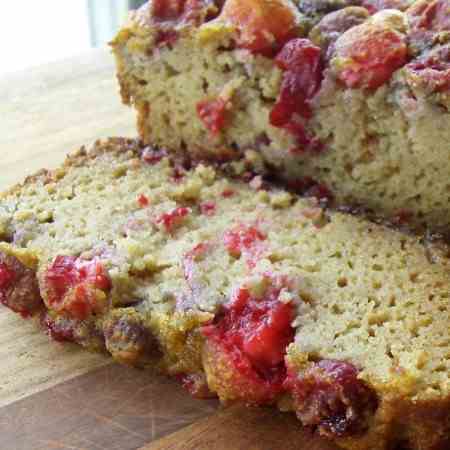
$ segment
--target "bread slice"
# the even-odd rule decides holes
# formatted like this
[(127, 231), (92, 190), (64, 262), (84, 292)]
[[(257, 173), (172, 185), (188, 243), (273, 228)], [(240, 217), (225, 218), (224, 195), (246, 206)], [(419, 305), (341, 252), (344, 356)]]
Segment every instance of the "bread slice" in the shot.
[(41, 172), (0, 196), (0, 302), (24, 316), (33, 316), (55, 340), (74, 341), (90, 349), (110, 352), (120, 363), (157, 368), (180, 379), (195, 396), (217, 395), (224, 402), (241, 401), (251, 404), (273, 404), (286, 411), (295, 411), (302, 423), (348, 449), (385, 450), (402, 441), (415, 450), (447, 449), (450, 444), (450, 349), (449, 318), (450, 271), (447, 248), (356, 217), (322, 210), (314, 199), (301, 199), (265, 183), (258, 175), (249, 182), (223, 177), (220, 169), (200, 164), (191, 167), (136, 141), (118, 138), (96, 143), (91, 151), (79, 150), (57, 170)]
[(220, 160), (244, 155), (257, 171), (271, 171), (302, 187), (314, 180), (327, 186), (339, 205), (360, 205), (382, 215), (436, 227), (450, 224), (450, 93), (449, 0), (329, 0), (292, 2), (288, 0), (228, 0), (214, 3), (208, 0), (153, 0), (131, 15), (112, 43), (123, 100), (137, 109), (139, 134), (147, 143), (178, 151), (187, 151)]

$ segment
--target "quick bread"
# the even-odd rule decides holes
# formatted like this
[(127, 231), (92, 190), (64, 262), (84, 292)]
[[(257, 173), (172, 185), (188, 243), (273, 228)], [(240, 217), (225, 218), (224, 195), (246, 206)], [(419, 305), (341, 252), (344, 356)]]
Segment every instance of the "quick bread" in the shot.
[(83, 149), (68, 158), (62, 168), (38, 173), (0, 196), (0, 302), (24, 316), (33, 317), (54, 339), (76, 342), (92, 350), (110, 352), (119, 362), (158, 369), (177, 378), (196, 396), (218, 395), (223, 402), (241, 401), (258, 405), (271, 404), (285, 411), (294, 411), (304, 425), (349, 449), (387, 450), (402, 442), (414, 450), (442, 450), (450, 447), (450, 353), (449, 318), (450, 271), (447, 245), (410, 235), (348, 215), (322, 209), (314, 198), (302, 199), (269, 184), (257, 175), (245, 180), (225, 176), (227, 169), (175, 158), (137, 141), (118, 138), (96, 143), (90, 151)]
[(244, 157), (261, 173), (270, 172), (300, 187), (314, 182), (327, 186), (338, 205), (358, 205), (389, 218), (400, 216), (416, 224), (435, 228), (448, 226), (450, 222), (450, 117), (449, 109), (450, 67), (450, 2), (446, 0), (299, 0), (228, 0), (224, 2), (200, 0), (174, 1), (152, 0), (132, 14), (112, 42), (123, 101), (136, 107), (139, 134), (146, 143), (219, 161)]

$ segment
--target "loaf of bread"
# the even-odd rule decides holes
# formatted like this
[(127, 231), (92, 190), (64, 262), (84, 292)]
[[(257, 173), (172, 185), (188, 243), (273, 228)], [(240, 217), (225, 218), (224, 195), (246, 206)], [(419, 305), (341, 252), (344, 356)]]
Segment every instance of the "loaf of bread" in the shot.
[(132, 15), (112, 42), (123, 101), (137, 109), (139, 134), (146, 143), (217, 160), (246, 156), (258, 172), (269, 171), (288, 180), (301, 189), (313, 182), (327, 186), (338, 205), (358, 205), (383, 216), (407, 218), (414, 225), (447, 227), (450, 222), (450, 30), (450, 0), (302, 0), (216, 0), (152, 0)]
[(90, 152), (82, 149), (57, 170), (41, 172), (0, 196), (0, 302), (26, 317), (34, 317), (54, 340), (74, 341), (90, 349), (110, 352), (120, 363), (157, 368), (178, 379), (196, 396), (218, 395), (223, 402), (241, 401), (256, 405), (271, 404), (285, 411), (295, 411), (302, 424), (352, 450), (388, 450), (401, 443), (414, 450), (444, 450), (450, 447), (450, 346), (449, 319), (450, 269), (446, 245), (411, 236), (353, 216), (322, 210), (314, 198), (298, 198), (265, 182), (258, 175), (249, 180), (226, 178), (220, 168), (178, 160), (139, 142), (119, 138), (97, 143)]

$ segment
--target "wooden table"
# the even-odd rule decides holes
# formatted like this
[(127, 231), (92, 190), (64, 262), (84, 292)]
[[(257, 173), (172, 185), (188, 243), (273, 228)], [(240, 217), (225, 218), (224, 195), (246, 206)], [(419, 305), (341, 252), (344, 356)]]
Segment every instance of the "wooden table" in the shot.
[[(2, 308), (0, 308), (0, 447), (7, 450), (28, 449), (131, 450), (145, 445), (147, 449), (236, 450), (333, 450), (328, 444), (311, 438), (300, 430), (298, 423), (292, 416), (267, 410), (244, 410), (238, 406), (220, 412), (216, 401), (202, 401), (191, 399), (174, 381), (146, 372), (119, 366), (103, 355), (91, 354), (74, 345), (53, 343), (30, 323)], [(134, 116), (131, 110), (121, 105), (111, 57), (105, 48), (71, 59), (0, 78), (0, 191), (43, 167), (54, 167), (62, 161), (66, 153), (106, 136), (135, 136)]]

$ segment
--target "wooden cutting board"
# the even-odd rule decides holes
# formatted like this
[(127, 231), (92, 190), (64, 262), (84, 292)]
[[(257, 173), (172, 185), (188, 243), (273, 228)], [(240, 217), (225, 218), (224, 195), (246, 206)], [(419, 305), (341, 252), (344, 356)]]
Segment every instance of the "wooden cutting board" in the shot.
[[(32, 324), (1, 308), (0, 317), (0, 448), (7, 450), (49, 449), (118, 450), (144, 449), (201, 450), (334, 450), (328, 443), (314, 439), (301, 429), (294, 417), (265, 409), (246, 409), (236, 406), (222, 411), (216, 401), (193, 400), (173, 381), (158, 375), (114, 364), (107, 356), (88, 353), (74, 345), (53, 343)], [(120, 104), (111, 56), (105, 48), (71, 59), (0, 78), (0, 191), (8, 187), (43, 167), (54, 167), (61, 163), (66, 153), (100, 138), (111, 136), (135, 136), (133, 112)]]

